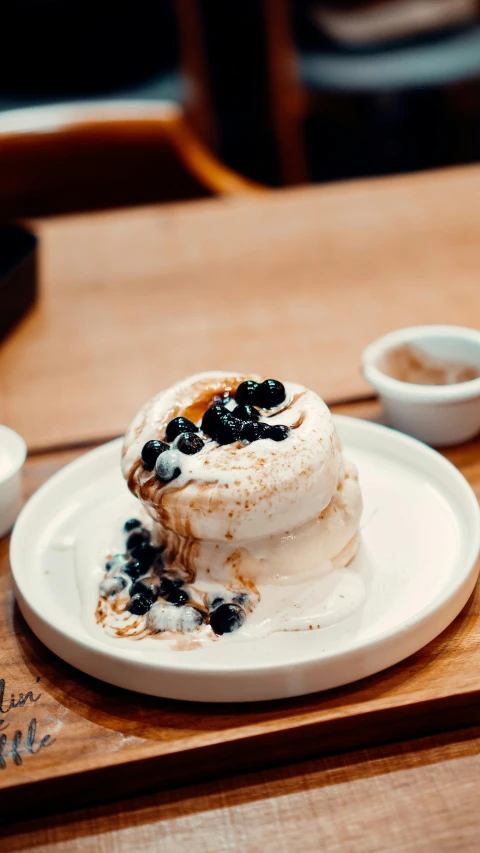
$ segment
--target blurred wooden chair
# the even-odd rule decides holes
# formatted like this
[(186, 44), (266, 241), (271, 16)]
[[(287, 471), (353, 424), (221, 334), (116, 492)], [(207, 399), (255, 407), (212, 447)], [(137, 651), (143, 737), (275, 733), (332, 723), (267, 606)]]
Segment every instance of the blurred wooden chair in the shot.
[(306, 108), (306, 97), (298, 73), (298, 63), (291, 22), (291, 0), (246, 0), (242, 3), (231, 4), (217, 0), (176, 0), (179, 23), (181, 66), (185, 82), (185, 110), (190, 125), (211, 150), (221, 152), (235, 168), (237, 163), (250, 174), (277, 185), (293, 185), (307, 182), (308, 174), (303, 127)]
[(245, 179), (222, 165), (195, 136), (186, 124), (181, 107), (169, 102), (111, 100), (102, 102), (84, 102), (11, 110), (0, 114), (0, 218), (5, 219), (65, 213), (120, 206), (187, 199), (216, 194), (260, 193), (263, 188)]

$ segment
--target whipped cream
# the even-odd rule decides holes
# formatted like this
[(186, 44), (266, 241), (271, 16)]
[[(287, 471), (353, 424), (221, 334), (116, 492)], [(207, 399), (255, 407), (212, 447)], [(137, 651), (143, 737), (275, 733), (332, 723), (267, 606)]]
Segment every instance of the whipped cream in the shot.
[(138, 497), (153, 521), (152, 529), (154, 541), (165, 546), (165, 563), (190, 582), (214, 582), (255, 589), (261, 584), (285, 584), (309, 581), (349, 562), (355, 554), (362, 504), (356, 469), (344, 460), (331, 415), (326, 405), (315, 393), (296, 383), (285, 383), (286, 399), (276, 410), (261, 413), (265, 421), (290, 427), (290, 434), (285, 441), (260, 440), (247, 444), (237, 442), (222, 446), (208, 439), (201, 451), (191, 456), (181, 454), (181, 474), (166, 485), (143, 467), (140, 455), (145, 442), (154, 439), (165, 440), (165, 429), (170, 420), (181, 415), (200, 425), (205, 410), (222, 394), (234, 391), (246, 379), (261, 381), (260, 377), (216, 372), (193, 376), (160, 393), (142, 408), (127, 431), (122, 454), (122, 471), (131, 491)]

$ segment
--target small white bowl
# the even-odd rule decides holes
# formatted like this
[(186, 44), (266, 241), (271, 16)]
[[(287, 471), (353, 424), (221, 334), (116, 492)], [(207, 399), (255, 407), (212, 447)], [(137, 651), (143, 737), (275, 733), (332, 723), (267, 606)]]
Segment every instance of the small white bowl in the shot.
[(449, 446), (470, 440), (480, 432), (480, 377), (466, 382), (447, 385), (422, 385), (401, 381), (386, 374), (381, 368), (382, 361), (389, 351), (403, 344), (411, 344), (419, 348), (427, 355), (439, 360), (463, 363), (480, 368), (480, 332), (469, 328), (445, 325), (429, 325), (401, 329), (387, 334), (371, 344), (364, 350), (362, 357), (364, 376), (379, 394), (390, 424), (396, 428), (434, 446)]
[(15, 432), (7, 426), (0, 425), (0, 538), (6, 535), (12, 527), (20, 509), (21, 501), (21, 470), (25, 461), (27, 450), (24, 440)]

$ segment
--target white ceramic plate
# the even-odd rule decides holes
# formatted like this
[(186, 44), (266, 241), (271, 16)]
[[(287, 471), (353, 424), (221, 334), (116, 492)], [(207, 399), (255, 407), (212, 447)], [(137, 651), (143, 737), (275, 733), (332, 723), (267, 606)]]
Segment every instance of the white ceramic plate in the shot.
[(415, 652), (444, 630), (464, 606), (474, 588), (479, 568), (476, 562), (480, 547), (480, 513), (476, 498), (462, 475), (440, 455), (419, 442), (387, 428), (351, 418), (337, 417), (336, 422), (346, 453), (358, 466), (364, 499), (361, 550), (351, 565), (367, 584), (367, 599), (358, 613), (330, 627), (306, 632), (280, 632), (255, 641), (234, 643), (220, 641), (189, 651), (177, 651), (161, 640), (105, 640), (101, 628), (91, 634), (83, 625), (72, 550), (68, 543), (85, 532), (85, 519), (90, 517), (92, 547), (100, 548), (105, 536), (105, 518), (114, 516), (120, 521), (135, 513), (137, 504), (126, 488), (119, 471), (120, 441), (109, 443), (83, 456), (52, 477), (27, 503), (15, 526), (11, 544), (11, 560), (18, 604), (28, 624), (43, 643), (67, 662), (100, 679), (125, 688), (163, 697), (196, 701), (250, 701), (291, 697), (332, 688), (378, 672)]

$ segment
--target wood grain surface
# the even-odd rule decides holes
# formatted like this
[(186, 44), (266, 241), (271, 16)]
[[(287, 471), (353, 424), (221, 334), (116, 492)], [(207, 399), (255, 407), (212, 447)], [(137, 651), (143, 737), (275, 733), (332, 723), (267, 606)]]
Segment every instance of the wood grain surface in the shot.
[[(153, 788), (177, 785), (307, 758), (479, 723), (478, 703), (480, 696), (480, 594), (478, 590), (449, 629), (422, 651), (384, 673), (327, 693), (287, 701), (236, 706), (195, 705), (145, 697), (105, 685), (74, 670), (45, 649), (31, 634), (14, 604), (8, 568), (7, 542), (0, 543), (0, 672), (5, 684), (2, 702), (3, 768), (0, 772), (0, 802), (12, 814), (20, 812), (27, 797), (37, 809), (52, 810), (61, 798), (62, 806), (108, 799)], [(26, 496), (54, 471), (80, 453), (74, 450), (36, 455), (27, 461), (25, 481)], [(480, 441), (450, 451), (448, 455), (480, 494)], [(377, 403), (340, 407), (339, 411), (379, 418)], [(35, 741), (29, 750), (32, 718), (36, 721)], [(21, 731), (16, 749), (14, 734)], [(8, 707), (11, 694), (15, 707)]]
[(203, 853), (377, 853), (477, 853), (479, 844), (478, 783), (480, 772), (480, 728), (465, 730), (298, 764), (121, 801), (107, 805), (34, 820), (23, 820), (2, 828), (0, 853), (58, 853), (67, 849), (69, 853), (177, 853), (181, 851)]
[(41, 297), (37, 307), (7, 341), (0, 352), (0, 420), (21, 432), (31, 448), (120, 434), (143, 402), (167, 384), (197, 370), (222, 367), (296, 379), (336, 402), (370, 393), (359, 371), (361, 349), (380, 333), (405, 324), (446, 321), (479, 327), (478, 272), (480, 268), (480, 167), (434, 173), (278, 192), (252, 199), (213, 199), (199, 202), (35, 222), (40, 238)]

